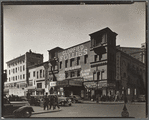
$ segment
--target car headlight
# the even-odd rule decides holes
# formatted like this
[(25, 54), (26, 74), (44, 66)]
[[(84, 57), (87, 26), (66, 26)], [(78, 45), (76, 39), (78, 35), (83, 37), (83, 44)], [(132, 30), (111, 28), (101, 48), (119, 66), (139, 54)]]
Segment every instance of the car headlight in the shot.
[(71, 102), (71, 99), (68, 99), (69, 102)]

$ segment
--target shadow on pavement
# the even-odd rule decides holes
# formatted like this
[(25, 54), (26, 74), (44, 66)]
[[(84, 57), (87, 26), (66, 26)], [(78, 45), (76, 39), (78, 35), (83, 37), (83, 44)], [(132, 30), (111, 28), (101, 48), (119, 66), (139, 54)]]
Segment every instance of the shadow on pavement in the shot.
[(63, 110), (45, 110), (45, 111), (33, 112), (32, 115), (38, 114), (49, 113), (58, 112)]

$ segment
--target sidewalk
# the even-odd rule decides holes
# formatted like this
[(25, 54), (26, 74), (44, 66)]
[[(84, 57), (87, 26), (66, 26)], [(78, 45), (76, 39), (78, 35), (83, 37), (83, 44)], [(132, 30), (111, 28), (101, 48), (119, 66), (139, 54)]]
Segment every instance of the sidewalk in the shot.
[(57, 109), (53, 110), (53, 108), (50, 110), (45, 109), (47, 110), (43, 110), (43, 107), (37, 106), (32, 106), (32, 107), (34, 111), (32, 114), (35, 115), (33, 114), (37, 114), (48, 113), (57, 112), (61, 111), (61, 107), (60, 109), (55, 108)]

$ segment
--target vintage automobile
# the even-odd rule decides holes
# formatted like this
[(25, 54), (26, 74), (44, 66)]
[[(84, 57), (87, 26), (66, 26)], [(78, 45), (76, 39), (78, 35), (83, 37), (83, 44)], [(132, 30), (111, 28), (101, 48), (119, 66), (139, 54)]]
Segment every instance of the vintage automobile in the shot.
[(9, 99), (7, 98), (2, 98), (4, 99), (3, 102), (4, 100), (3, 104), (4, 102), (3, 107), (3, 116), (4, 118), (7, 117), (5, 118), (10, 117), (16, 117), (19, 118), (17, 117), (21, 118), (19, 117), (28, 118), (32, 115), (32, 112), (34, 112), (33, 108), (32, 108), (28, 102), (29, 101), (9, 101)]
[(70, 98), (73, 104), (74, 103), (82, 103), (83, 102), (80, 96), (78, 95), (71, 95)]
[(63, 106), (67, 105), (71, 106), (72, 102), (70, 98), (69, 97), (65, 97), (60, 95), (58, 95), (58, 100), (59, 104)]

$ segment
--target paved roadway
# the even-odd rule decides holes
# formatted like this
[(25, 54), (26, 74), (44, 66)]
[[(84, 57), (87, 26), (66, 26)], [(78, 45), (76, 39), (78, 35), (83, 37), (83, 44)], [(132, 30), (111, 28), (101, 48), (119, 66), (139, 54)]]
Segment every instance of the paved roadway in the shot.
[[(39, 107), (32, 106), (35, 111), (31, 117), (121, 117), (121, 113), (123, 109), (124, 104), (122, 103), (107, 103), (103, 104), (89, 103), (75, 103), (77, 104), (72, 104), (72, 106), (61, 106), (61, 110), (55, 109), (57, 110), (45, 110), (44, 112), (43, 108)], [(128, 103), (126, 106), (130, 117), (141, 118), (146, 118), (146, 107), (145, 103)]]

